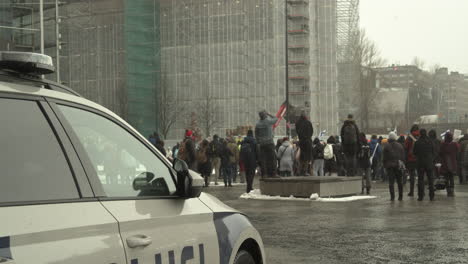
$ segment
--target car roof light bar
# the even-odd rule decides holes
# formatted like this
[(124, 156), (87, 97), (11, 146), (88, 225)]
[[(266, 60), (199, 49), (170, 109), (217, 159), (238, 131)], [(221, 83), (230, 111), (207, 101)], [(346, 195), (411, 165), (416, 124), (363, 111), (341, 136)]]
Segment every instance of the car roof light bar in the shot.
[(3, 51), (0, 51), (0, 69), (9, 70), (26, 74), (35, 75), (40, 75), (53, 73), (55, 72), (55, 68), (51, 57), (47, 55), (35, 53), (27, 52)]

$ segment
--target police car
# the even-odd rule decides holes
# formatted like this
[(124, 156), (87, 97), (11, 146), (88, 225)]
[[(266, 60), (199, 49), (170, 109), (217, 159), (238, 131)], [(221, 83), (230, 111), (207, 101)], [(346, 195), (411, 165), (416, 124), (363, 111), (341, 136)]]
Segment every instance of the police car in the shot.
[(62, 85), (40, 78), (45, 74), (52, 73), (54, 69), (51, 57), (39, 54), (15, 52), (0, 52), (0, 238), (0, 263), (36, 264), (49, 263), (146, 264), (212, 263), (258, 264), (266, 262), (261, 238), (246, 216), (227, 206), (214, 197), (201, 192), (203, 180), (200, 176), (189, 170), (183, 161), (177, 160), (170, 164), (144, 137), (118, 116), (105, 108), (81, 97), (74, 91)]

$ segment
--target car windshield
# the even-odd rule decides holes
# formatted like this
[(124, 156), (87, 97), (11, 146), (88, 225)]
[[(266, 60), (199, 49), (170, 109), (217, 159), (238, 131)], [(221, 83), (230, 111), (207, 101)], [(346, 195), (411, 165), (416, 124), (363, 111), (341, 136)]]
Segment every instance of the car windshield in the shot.
[[(458, 263), (467, 261), (468, 210), (468, 51), (468, 0), (89, 0), (0, 0), (0, 51), (17, 51), (43, 53), (51, 57), (56, 71), (42, 77), (69, 87), (84, 97), (113, 111), (141, 134), (132, 138), (143, 146), (149, 142), (170, 161), (184, 160), (196, 185), (204, 178), (204, 189), (229, 205), (249, 214), (264, 238), (268, 263), (348, 263), (386, 262), (405, 263)], [(142, 150), (131, 144), (118, 148), (123, 140), (105, 128), (96, 133), (94, 124), (76, 129), (85, 148), (99, 155), (93, 165), (103, 186), (112, 185), (107, 176), (113, 174), (120, 180), (124, 172), (108, 172), (117, 159), (125, 171), (125, 185), (109, 190), (109, 195), (131, 197), (138, 195), (131, 184), (135, 181), (146, 189), (147, 179), (166, 179), (171, 196), (184, 186), (171, 177), (173, 170), (160, 172), (167, 160), (159, 167), (152, 169), (153, 147)], [(14, 82), (39, 87), (39, 83), (21, 80), (0, 74), (0, 82)], [(0, 56), (0, 69), (6, 67)], [(139, 161), (140, 151), (147, 154)]]

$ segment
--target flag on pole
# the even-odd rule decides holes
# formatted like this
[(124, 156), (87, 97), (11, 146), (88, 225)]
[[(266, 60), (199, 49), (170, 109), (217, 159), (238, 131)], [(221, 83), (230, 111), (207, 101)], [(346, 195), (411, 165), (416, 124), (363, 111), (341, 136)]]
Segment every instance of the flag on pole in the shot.
[(279, 125), (281, 121), (284, 117), (286, 113), (287, 109), (287, 106), (285, 101), (280, 107), (276, 115), (276, 116), (278, 119), (274, 125), (273, 124), (273, 129), (274, 129), (279, 126)]

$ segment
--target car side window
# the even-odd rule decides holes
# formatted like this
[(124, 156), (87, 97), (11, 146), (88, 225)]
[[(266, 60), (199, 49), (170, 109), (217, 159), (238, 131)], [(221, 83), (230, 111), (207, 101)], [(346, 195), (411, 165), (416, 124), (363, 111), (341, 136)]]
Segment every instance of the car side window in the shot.
[(165, 196), (172, 195), (176, 192), (176, 187), (169, 168), (146, 146), (125, 129), (112, 121), (100, 115), (84, 110), (59, 104), (59, 108), (71, 126), (89, 157), (106, 193), (107, 197)]
[(70, 168), (57, 138), (38, 103), (34, 101), (0, 98), (0, 173), (1, 177), (0, 192), (0, 203), (75, 199), (79, 198), (79, 193)]

